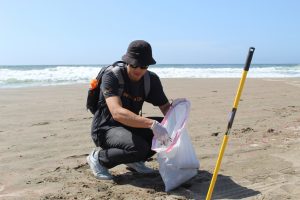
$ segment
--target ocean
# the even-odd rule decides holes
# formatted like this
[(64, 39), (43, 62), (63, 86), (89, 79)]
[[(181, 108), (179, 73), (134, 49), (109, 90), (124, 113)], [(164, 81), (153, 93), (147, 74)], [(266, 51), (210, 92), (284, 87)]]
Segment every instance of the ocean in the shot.
[[(29, 87), (72, 84), (83, 83), (88, 83), (93, 78), (95, 78), (101, 68), (107, 65), (27, 65), (22, 65), (14, 66), (0, 66), (0, 88), (12, 88)], [(159, 65), (150, 66), (149, 70), (154, 72), (162, 78), (240, 78), (243, 71), (244, 64), (157, 64)], [(252, 64), (248, 74), (248, 78), (279, 78), (300, 77), (300, 64)]]

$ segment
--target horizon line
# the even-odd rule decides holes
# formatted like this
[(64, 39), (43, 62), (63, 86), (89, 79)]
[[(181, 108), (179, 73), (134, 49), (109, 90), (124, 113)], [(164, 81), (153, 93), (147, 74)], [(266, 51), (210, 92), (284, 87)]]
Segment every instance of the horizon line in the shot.
[[(111, 65), (106, 63), (104, 64), (0, 64), (0, 66), (56, 66), (60, 65), (73, 66), (77, 66), (81, 65), (86, 66), (92, 65), (90, 66), (105, 65)], [(246, 63), (159, 63), (150, 66), (163, 65), (242, 65)], [(251, 65), (282, 65), (280, 64), (289, 65), (299, 65), (300, 63), (251, 63)]]

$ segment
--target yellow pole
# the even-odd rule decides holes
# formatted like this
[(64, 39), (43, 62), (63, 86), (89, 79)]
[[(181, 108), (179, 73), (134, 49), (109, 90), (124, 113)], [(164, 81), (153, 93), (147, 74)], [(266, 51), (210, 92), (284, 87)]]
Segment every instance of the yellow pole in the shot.
[(217, 178), (218, 174), (221, 164), (222, 160), (228, 141), (229, 135), (234, 119), (237, 109), (240, 99), (244, 85), (250, 65), (253, 55), (255, 48), (251, 47), (250, 46), (246, 62), (244, 69), (235, 98), (229, 121), (227, 127), (227, 129), (223, 138), (223, 141), (220, 149), (218, 158), (216, 164), (211, 182), (209, 188), (206, 198), (206, 200), (210, 200), (212, 195)]

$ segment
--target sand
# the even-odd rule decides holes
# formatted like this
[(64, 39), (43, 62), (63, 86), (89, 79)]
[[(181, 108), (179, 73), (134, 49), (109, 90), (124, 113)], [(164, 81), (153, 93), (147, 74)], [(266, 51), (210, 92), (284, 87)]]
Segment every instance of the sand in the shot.
[[(229, 114), (231, 110), (239, 79), (162, 79), (167, 98), (185, 97), (192, 102), (192, 108), (188, 124), (188, 130), (201, 166), (198, 173), (195, 177), (178, 188), (168, 193), (164, 192), (164, 185), (159, 174), (143, 175), (128, 171), (123, 164), (110, 170), (115, 177), (113, 181), (96, 180), (92, 174), (86, 162), (86, 156), (95, 147), (90, 137), (90, 128), (92, 115), (84, 109), (88, 85), (53, 86), (17, 89), (0, 89), (0, 199), (131, 199), (204, 199), (207, 191), (226, 127)], [(293, 79), (247, 79), (229, 139), (212, 199), (299, 199), (300, 191), (300, 78)], [(146, 104), (143, 110), (145, 116), (160, 115), (158, 109)], [(147, 164), (157, 170), (158, 166), (155, 155)]]

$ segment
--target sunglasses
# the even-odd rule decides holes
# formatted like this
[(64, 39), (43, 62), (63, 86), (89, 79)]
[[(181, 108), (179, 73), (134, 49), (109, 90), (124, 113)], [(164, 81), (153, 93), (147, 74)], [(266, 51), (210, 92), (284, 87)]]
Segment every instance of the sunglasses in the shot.
[(146, 68), (147, 70), (149, 66), (137, 66), (129, 65), (130, 67), (135, 69), (139, 68), (145, 70)]

